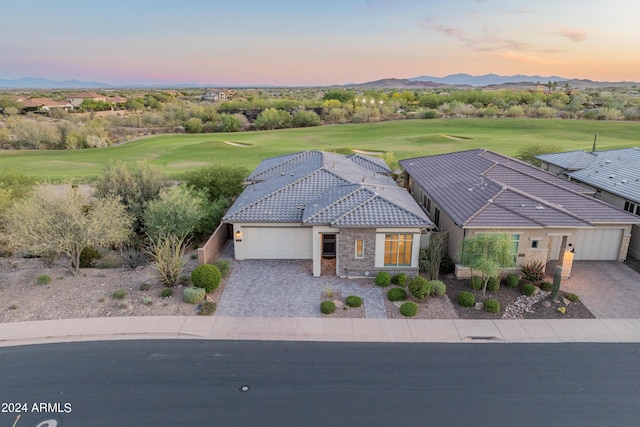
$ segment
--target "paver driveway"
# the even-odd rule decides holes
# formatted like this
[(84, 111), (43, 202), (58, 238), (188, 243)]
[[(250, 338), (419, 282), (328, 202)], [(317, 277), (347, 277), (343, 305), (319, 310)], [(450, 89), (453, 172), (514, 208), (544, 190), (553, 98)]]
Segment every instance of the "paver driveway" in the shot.
[(343, 297), (354, 294), (364, 299), (365, 314), (367, 318), (387, 318), (381, 288), (360, 288), (361, 280), (349, 280), (331, 276), (312, 277), (312, 260), (245, 260), (232, 262), (233, 268), (215, 314), (223, 316), (270, 317), (320, 317), (319, 305), (322, 292), (329, 287), (334, 291), (341, 291)]
[(640, 275), (625, 264), (613, 261), (577, 261), (573, 264), (571, 278), (561, 281), (561, 290), (577, 294), (585, 305), (598, 319), (615, 318), (640, 318)]

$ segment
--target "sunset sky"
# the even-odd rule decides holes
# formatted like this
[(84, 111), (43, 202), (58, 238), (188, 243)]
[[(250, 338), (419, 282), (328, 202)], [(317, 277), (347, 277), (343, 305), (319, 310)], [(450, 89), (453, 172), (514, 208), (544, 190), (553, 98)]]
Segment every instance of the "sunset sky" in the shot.
[(423, 75), (442, 76), (455, 73), (482, 74), (535, 74), (608, 81), (640, 81), (640, 2), (636, 0), (543, 0), (531, 1), (509, 0), (245, 0), (239, 1), (197, 0), (109, 0), (13, 1), (3, 0), (0, 9), (0, 78), (11, 79), (29, 76), (59, 80), (74, 79), (119, 84), (158, 84), (189, 83), (227, 85), (323, 85), (364, 82), (388, 77), (407, 78)]

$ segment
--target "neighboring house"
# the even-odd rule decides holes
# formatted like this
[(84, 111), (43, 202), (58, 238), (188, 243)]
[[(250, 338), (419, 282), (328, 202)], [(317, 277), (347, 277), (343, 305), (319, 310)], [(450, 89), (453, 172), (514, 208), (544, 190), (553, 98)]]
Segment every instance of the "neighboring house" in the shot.
[(313, 275), (334, 274), (332, 270), (322, 272), (323, 258), (335, 259), (335, 274), (341, 277), (360, 277), (375, 276), (377, 271), (384, 270), (394, 274), (402, 272), (417, 274), (421, 239), (432, 225), (427, 216), (404, 188), (400, 188), (389, 175), (391, 171), (382, 159), (360, 155), (345, 156), (321, 151), (305, 151), (264, 160), (247, 179), (248, 185), (224, 217), (222, 222), (233, 224), (235, 259), (313, 259)]
[(66, 99), (72, 104), (74, 108), (80, 107), (83, 102), (87, 99), (95, 101), (107, 102), (107, 97), (102, 95), (91, 92), (81, 92), (71, 95), (69, 95)]
[(66, 111), (73, 110), (73, 106), (70, 102), (66, 101), (57, 101), (47, 98), (29, 98), (17, 97), (16, 101), (21, 104), (21, 109), (25, 111), (30, 111), (43, 113), (47, 113), (55, 109), (63, 109)]
[[(573, 260), (622, 260), (626, 259), (632, 223), (638, 222), (638, 218), (587, 195), (588, 189), (515, 159), (482, 149), (467, 151), (402, 160), (400, 164), (405, 171), (405, 182), (416, 200), (422, 205), (438, 228), (449, 233), (448, 253), (456, 263), (460, 263), (463, 239), (483, 233), (505, 233), (511, 236), (513, 256), (517, 267), (536, 261), (548, 262), (553, 261), (562, 266), (565, 278), (570, 275)], [(457, 273), (462, 277), (471, 272), (457, 265)]]
[(232, 90), (209, 90), (203, 97), (204, 100), (212, 101), (216, 102), (229, 100), (237, 93)]
[[(586, 186), (594, 197), (637, 216), (638, 222), (640, 222), (640, 147), (587, 152), (581, 151), (575, 151), (540, 155), (535, 157), (541, 161), (541, 168), (550, 172)], [(635, 258), (640, 260), (640, 225), (633, 225), (631, 241), (629, 245), (629, 254)]]

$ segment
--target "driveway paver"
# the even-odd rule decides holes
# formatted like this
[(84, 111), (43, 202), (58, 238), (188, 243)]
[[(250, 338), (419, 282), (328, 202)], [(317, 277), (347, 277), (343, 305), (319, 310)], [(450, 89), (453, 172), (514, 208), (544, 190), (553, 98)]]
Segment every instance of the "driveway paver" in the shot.
[(612, 261), (576, 261), (573, 265), (570, 279), (562, 279), (560, 290), (577, 294), (585, 306), (599, 319), (629, 319), (640, 318), (640, 274), (623, 263)]

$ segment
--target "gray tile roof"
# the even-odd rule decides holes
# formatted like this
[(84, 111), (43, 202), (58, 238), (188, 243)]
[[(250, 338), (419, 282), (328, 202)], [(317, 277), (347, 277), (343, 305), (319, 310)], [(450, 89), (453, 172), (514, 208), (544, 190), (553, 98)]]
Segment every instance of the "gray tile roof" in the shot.
[(583, 187), (515, 159), (492, 152), (480, 149), (454, 153), (401, 160), (400, 164), (406, 171), (458, 225), (472, 227), (542, 227), (587, 226), (599, 223), (637, 223), (637, 218), (596, 199), (585, 195)]
[(363, 160), (361, 156), (349, 158), (338, 154), (315, 151), (306, 151), (264, 160), (248, 178), (248, 185), (224, 217), (223, 222), (298, 222), (311, 225), (324, 225), (358, 227), (377, 227), (381, 226), (396, 227), (428, 227), (432, 225), (427, 216), (406, 190), (398, 187), (391, 177), (374, 172), (383, 169), (375, 162)]
[[(591, 153), (578, 152), (556, 153), (537, 156), (542, 161), (556, 165), (567, 170), (565, 174), (573, 179), (594, 187), (611, 193), (628, 200), (640, 203), (640, 148), (626, 148), (613, 150), (599, 151)], [(582, 155), (580, 163), (569, 164), (567, 159)]]

